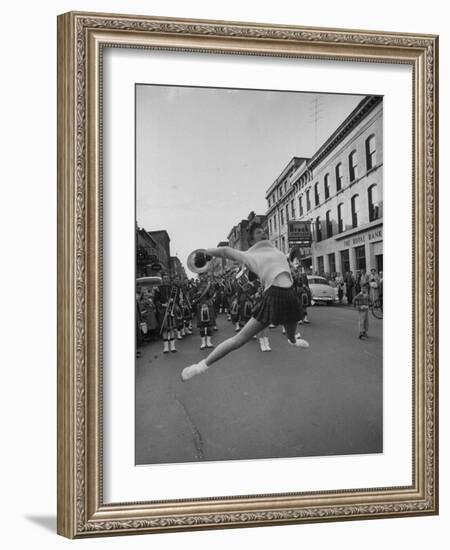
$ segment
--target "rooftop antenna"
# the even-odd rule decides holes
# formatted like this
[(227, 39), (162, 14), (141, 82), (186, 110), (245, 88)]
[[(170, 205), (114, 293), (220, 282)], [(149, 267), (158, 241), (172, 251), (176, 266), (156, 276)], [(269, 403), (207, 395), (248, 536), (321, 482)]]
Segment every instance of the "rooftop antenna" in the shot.
[(323, 117), (324, 107), (323, 102), (321, 95), (317, 94), (313, 97), (315, 98), (311, 100), (310, 107), (310, 119), (309, 117), (310, 122), (314, 124), (314, 148), (313, 155), (317, 151), (318, 145), (318, 128), (319, 122)]

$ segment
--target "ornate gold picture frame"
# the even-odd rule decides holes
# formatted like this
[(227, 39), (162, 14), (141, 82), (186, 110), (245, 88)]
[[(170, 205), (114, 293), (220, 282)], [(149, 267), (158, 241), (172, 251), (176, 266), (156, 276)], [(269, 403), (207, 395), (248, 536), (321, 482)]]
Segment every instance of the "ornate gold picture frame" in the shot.
[[(438, 180), (437, 165), (438, 143), (438, 37), (426, 35), (214, 21), (71, 12), (58, 17), (58, 533), (69, 538), (174, 531), (438, 514)], [(413, 322), (411, 350), (413, 368), (412, 381), (412, 485), (310, 492), (162, 500), (153, 500), (150, 488), (147, 501), (105, 503), (103, 496), (103, 350), (102, 327), (103, 295), (102, 226), (103, 190), (102, 118), (103, 53), (106, 47), (255, 56), (401, 64), (412, 67), (413, 89), (412, 122), (413, 136), (411, 197), (413, 208), (412, 230), (413, 240)]]

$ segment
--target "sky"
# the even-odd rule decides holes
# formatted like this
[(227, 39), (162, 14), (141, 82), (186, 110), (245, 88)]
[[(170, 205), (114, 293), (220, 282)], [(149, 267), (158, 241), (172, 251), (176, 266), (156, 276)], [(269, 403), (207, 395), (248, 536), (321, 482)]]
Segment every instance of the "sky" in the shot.
[(165, 229), (170, 236), (171, 256), (177, 255), (185, 267), (188, 254), (194, 249), (213, 247), (226, 239), (233, 226), (253, 212), (263, 214), (267, 211), (266, 192), (293, 156), (309, 158), (364, 97), (355, 95), (321, 94), (294, 92), (226, 89), (147, 85), (138, 85), (136, 89), (136, 214), (138, 226), (148, 231)]

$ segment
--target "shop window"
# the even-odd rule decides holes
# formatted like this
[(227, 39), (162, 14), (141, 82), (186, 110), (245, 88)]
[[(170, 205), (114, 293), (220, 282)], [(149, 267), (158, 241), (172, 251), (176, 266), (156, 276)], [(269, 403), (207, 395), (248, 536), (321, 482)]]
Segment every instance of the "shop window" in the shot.
[(346, 250), (342, 250), (340, 253), (341, 257), (341, 268), (343, 273), (351, 272), (350, 271), (350, 266), (349, 251), (347, 248)]
[(365, 246), (363, 245), (361, 246), (355, 247), (354, 251), (355, 255), (355, 262), (357, 270), (366, 270), (366, 265)]
[(336, 264), (335, 255), (334, 253), (330, 253), (331, 254), (328, 254), (329, 269), (329, 273), (332, 274), (336, 273)]
[(322, 275), (324, 272), (324, 260), (323, 256), (319, 256), (318, 258), (317, 256), (317, 270), (319, 275)]

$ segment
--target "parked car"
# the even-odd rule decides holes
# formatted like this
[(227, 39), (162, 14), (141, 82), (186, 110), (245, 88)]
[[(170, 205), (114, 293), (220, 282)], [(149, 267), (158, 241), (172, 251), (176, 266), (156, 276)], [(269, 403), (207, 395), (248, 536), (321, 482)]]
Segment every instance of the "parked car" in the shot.
[(324, 303), (333, 304), (337, 299), (337, 288), (332, 287), (327, 279), (324, 277), (312, 275), (308, 275), (308, 281), (311, 294), (311, 305), (314, 305), (316, 303)]

